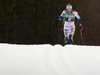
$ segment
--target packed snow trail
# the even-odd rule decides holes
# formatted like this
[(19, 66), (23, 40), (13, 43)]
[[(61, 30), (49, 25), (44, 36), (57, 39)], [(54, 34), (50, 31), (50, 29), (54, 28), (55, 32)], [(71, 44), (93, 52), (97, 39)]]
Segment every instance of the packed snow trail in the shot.
[(100, 47), (87, 46), (83, 46), (67, 45), (64, 47), (63, 47), (59, 45), (52, 46), (50, 45), (16, 45), (0, 44), (0, 75), (100, 75)]

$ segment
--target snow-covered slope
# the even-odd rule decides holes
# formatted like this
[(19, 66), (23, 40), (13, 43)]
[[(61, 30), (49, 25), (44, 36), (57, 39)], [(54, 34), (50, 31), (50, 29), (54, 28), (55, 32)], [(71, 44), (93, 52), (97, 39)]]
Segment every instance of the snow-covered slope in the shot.
[(59, 45), (52, 46), (50, 45), (16, 45), (0, 44), (0, 75), (100, 75), (100, 47), (87, 46), (83, 46), (67, 45), (64, 47), (63, 47)]

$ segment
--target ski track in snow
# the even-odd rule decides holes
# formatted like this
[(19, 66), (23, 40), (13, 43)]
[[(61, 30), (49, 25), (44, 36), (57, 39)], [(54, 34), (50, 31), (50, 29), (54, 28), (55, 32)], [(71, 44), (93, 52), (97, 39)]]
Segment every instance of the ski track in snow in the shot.
[(100, 75), (100, 71), (99, 73), (100, 67), (100, 47), (86, 46), (85, 46), (67, 45), (63, 47), (60, 45), (50, 46), (52, 45), (14, 45), (4, 44), (0, 44), (0, 75)]

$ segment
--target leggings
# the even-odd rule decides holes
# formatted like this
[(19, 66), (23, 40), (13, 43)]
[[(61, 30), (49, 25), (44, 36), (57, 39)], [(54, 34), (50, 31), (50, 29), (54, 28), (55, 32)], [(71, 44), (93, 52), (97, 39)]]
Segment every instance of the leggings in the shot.
[(74, 44), (73, 38), (75, 31), (75, 26), (74, 22), (69, 22), (65, 21), (64, 24), (64, 38), (65, 44), (68, 44), (68, 39), (70, 42), (70, 44)]

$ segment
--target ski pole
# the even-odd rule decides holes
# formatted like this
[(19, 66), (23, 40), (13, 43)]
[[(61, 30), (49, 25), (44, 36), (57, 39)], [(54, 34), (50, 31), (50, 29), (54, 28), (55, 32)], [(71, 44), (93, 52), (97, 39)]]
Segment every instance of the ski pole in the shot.
[(64, 18), (62, 22), (61, 32), (62, 32), (64, 23)]
[(61, 32), (59, 40), (59, 43), (62, 37), (62, 33), (64, 21), (64, 20), (63, 18), (62, 25), (60, 31)]
[(81, 38), (83, 46), (84, 45), (83, 38), (82, 30), (80, 30)]

